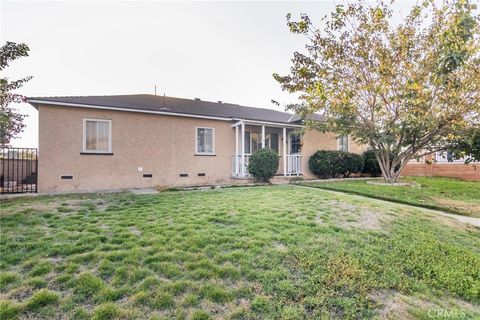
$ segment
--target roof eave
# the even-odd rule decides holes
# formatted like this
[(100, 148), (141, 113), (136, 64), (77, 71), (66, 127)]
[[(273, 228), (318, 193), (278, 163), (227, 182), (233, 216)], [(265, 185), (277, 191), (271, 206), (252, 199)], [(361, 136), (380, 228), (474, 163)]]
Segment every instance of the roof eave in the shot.
[(180, 113), (160, 111), (140, 109), (122, 108), (118, 107), (104, 106), (84, 104), (70, 103), (54, 101), (33, 99), (28, 99), (27, 97), (27, 102), (35, 106), (38, 110), (38, 105), (42, 104), (49, 105), (54, 105), (72, 107), (86, 108), (108, 110), (142, 113), (163, 115), (196, 118), (215, 120), (226, 121), (232, 121), (232, 118), (223, 117), (207, 116), (191, 114)]
[(123, 108), (117, 107), (95, 105), (85, 104), (71, 103), (48, 100), (37, 99), (33, 99), (27, 98), (27, 102), (33, 106), (38, 110), (38, 106), (41, 104), (50, 105), (54, 105), (72, 107), (86, 108), (108, 110), (142, 113), (163, 115), (184, 117), (205, 119), (225, 121), (242, 121), (248, 124), (262, 124), (272, 126), (285, 127), (303, 127), (303, 125), (298, 125), (279, 122), (255, 120), (243, 118), (229, 117), (224, 117), (208, 116), (192, 114), (173, 112), (160, 111), (140, 109)]

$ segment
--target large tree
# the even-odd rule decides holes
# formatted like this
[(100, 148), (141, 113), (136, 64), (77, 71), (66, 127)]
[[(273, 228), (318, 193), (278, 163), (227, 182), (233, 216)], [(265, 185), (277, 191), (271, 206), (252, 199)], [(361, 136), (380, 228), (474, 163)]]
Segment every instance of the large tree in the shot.
[(290, 74), (285, 76), (274, 74), (274, 78), (281, 83), (283, 89), (293, 93), (299, 93), (301, 103), (287, 107), (306, 118), (316, 112), (325, 115), (326, 122), (305, 121), (307, 127), (332, 131), (338, 134), (350, 134), (359, 142), (369, 145), (374, 151), (385, 179), (391, 182), (396, 182), (407, 162), (426, 153), (443, 149), (460, 134), (480, 121), (480, 72), (478, 16), (474, 16), (476, 7), (467, 0), (444, 1), (441, 5), (432, 0), (414, 6), (407, 17), (401, 21), (392, 19), (393, 9), (382, 2), (369, 6), (362, 2), (337, 6), (335, 11), (323, 19), (321, 28), (315, 28), (307, 15), (302, 15), (297, 22), (287, 16), (289, 30), (296, 34), (305, 35), (308, 42), (304, 53), (295, 52)]
[[(22, 87), (25, 82), (29, 81), (33, 77), (29, 76), (24, 78), (12, 81), (5, 77), (0, 78), (0, 146), (6, 146), (10, 144), (10, 141), (24, 129), (25, 125), (23, 121), (25, 116), (12, 107), (11, 103), (25, 102), (25, 97), (15, 92), (14, 91)], [(25, 57), (28, 56), (29, 48), (26, 44), (17, 44), (13, 42), (5, 42), (7, 43), (0, 48), (0, 71), (3, 72), (6, 67), (8, 67), (10, 62), (21, 57)]]
[(453, 151), (455, 154), (465, 158), (465, 162), (468, 163), (475, 161), (480, 163), (480, 126), (468, 128), (468, 130), (460, 134), (457, 139), (452, 141), (450, 147), (449, 145), (448, 150)]

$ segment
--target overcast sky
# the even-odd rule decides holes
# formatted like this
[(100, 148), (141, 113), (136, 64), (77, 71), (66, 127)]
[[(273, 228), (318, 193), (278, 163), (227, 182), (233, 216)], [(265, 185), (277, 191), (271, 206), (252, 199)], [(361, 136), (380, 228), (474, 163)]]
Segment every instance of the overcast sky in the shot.
[[(342, 1), (296, 2), (108, 2), (26, 2), (2, 0), (0, 5), (1, 35), (2, 46), (6, 41), (23, 42), (30, 46), (30, 56), (13, 62), (4, 74), (12, 79), (30, 75), (35, 77), (19, 92), (27, 96), (102, 95), (122, 94), (153, 93), (157, 84), (157, 93), (169, 96), (229, 102), (245, 105), (284, 110), (271, 104), (271, 98), (284, 103), (295, 102), (295, 98), (282, 92), (279, 85), (272, 77), (273, 72), (287, 74), (294, 51), (303, 50), (306, 39), (288, 32), (285, 15), (290, 12), (296, 17), (303, 12), (309, 14), (313, 21), (318, 21)], [(13, 146), (36, 147), (38, 136), (37, 112), (32, 106), (26, 104), (17, 106), (28, 115), (27, 128), (20, 138), (12, 142)], [(399, 1), (396, 6), (402, 10), (396, 18), (400, 19), (411, 5), (411, 1)]]

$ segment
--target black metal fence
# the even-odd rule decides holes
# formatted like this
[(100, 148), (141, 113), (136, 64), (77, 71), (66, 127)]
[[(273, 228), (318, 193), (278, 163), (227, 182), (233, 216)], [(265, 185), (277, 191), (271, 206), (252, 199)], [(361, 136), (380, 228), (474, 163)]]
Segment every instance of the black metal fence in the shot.
[(9, 193), (37, 193), (38, 155), (38, 150), (35, 148), (0, 148), (0, 193), (4, 194)]

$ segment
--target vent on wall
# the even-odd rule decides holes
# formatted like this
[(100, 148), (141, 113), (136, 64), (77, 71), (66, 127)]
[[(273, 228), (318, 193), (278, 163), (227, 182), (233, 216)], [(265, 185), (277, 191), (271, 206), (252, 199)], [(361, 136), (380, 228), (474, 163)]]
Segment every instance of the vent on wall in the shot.
[(143, 174), (143, 178), (152, 178), (153, 175), (151, 174)]
[(178, 176), (183, 177), (188, 177), (188, 174), (186, 173), (182, 173)]
[(61, 179), (68, 180), (74, 179), (73, 178), (73, 176), (71, 175), (63, 175), (62, 174)]
[(199, 178), (200, 177), (202, 177), (206, 176), (206, 173), (198, 173)]

